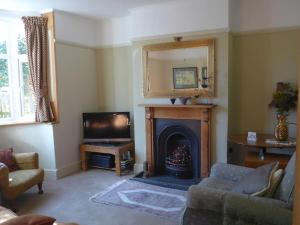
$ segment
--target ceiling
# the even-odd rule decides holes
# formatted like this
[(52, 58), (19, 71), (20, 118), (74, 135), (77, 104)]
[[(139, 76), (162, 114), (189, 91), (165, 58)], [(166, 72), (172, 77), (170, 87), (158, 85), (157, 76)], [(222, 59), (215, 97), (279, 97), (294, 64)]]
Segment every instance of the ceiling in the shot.
[(129, 12), (130, 9), (138, 7), (167, 2), (176, 1), (174, 0), (0, 0), (0, 10), (6, 10), (20, 12), (40, 12), (46, 9), (54, 9), (76, 14), (97, 19), (126, 16)]

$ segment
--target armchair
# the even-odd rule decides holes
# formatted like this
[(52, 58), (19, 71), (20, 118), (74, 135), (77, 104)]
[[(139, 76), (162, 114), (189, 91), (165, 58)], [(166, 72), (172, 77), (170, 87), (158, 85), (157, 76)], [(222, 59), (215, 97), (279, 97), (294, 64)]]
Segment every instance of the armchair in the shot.
[(294, 179), (295, 167), (295, 152), (285, 170), (284, 176), (275, 193), (274, 198), (258, 197), (242, 194), (235, 193), (231, 191), (236, 183), (254, 169), (221, 163), (217, 163), (212, 167), (210, 177), (204, 179), (197, 185), (191, 186), (188, 191), (187, 198), (186, 208), (181, 218), (181, 224), (184, 225), (265, 225), (292, 225), (292, 212), (293, 192), (295, 183)]
[(13, 208), (13, 203), (16, 198), (27, 190), (35, 185), (38, 185), (38, 193), (41, 194), (43, 193), (42, 187), (42, 183), (44, 178), (44, 170), (39, 168), (38, 153), (15, 153), (14, 156), (18, 165), (20, 168), (20, 170), (9, 172), (8, 168), (2, 163), (0, 163), (0, 191), (2, 199), (8, 201)]

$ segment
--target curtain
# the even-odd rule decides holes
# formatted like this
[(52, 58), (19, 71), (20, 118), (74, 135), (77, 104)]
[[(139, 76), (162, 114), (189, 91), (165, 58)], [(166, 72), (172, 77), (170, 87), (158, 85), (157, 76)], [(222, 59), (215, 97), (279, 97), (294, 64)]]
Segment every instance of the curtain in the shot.
[(31, 79), (33, 91), (35, 99), (36, 109), (35, 114), (35, 118), (36, 122), (48, 122), (53, 121), (54, 117), (51, 108), (50, 100), (48, 90), (48, 32), (47, 23), (48, 19), (44, 17), (21, 17), (24, 23), (27, 48), (28, 59)]

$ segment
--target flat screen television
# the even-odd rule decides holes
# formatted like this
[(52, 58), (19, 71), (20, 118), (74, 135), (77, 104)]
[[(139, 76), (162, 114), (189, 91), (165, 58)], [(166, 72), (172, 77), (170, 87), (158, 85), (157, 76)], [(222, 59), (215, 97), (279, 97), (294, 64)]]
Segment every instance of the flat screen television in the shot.
[(84, 142), (122, 142), (131, 141), (130, 126), (130, 112), (96, 112), (94, 113), (83, 113), (83, 130)]

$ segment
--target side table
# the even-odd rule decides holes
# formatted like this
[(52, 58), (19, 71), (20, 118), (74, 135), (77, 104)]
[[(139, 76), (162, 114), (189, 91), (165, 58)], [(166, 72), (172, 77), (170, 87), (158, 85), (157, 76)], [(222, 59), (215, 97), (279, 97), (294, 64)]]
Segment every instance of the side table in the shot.
[[(274, 161), (279, 161), (279, 166), (284, 169), (285, 167), (294, 151), (295, 151), (296, 145), (295, 143), (288, 144), (284, 143), (267, 143), (266, 140), (275, 138), (270, 134), (257, 134), (257, 142), (247, 142), (247, 134), (237, 134), (235, 135), (230, 135), (227, 141), (231, 144), (237, 145), (241, 147), (242, 152), (238, 151), (234, 151), (232, 147), (228, 148), (229, 154), (229, 159), (230, 157), (229, 163), (236, 164), (241, 164), (247, 167), (252, 167), (254, 168), (268, 163)], [(237, 157), (242, 162), (238, 163)], [(250, 148), (254, 150), (244, 150)]]
[(132, 143), (121, 143), (117, 145), (94, 144), (84, 144), (80, 145), (80, 147), (81, 167), (84, 171), (88, 169), (88, 157), (89, 153), (100, 153), (111, 154), (115, 156), (115, 167), (116, 175), (121, 176), (121, 166), (122, 154), (125, 152), (130, 151), (131, 157), (134, 161), (135, 159), (135, 152), (134, 143), (130, 142)]

